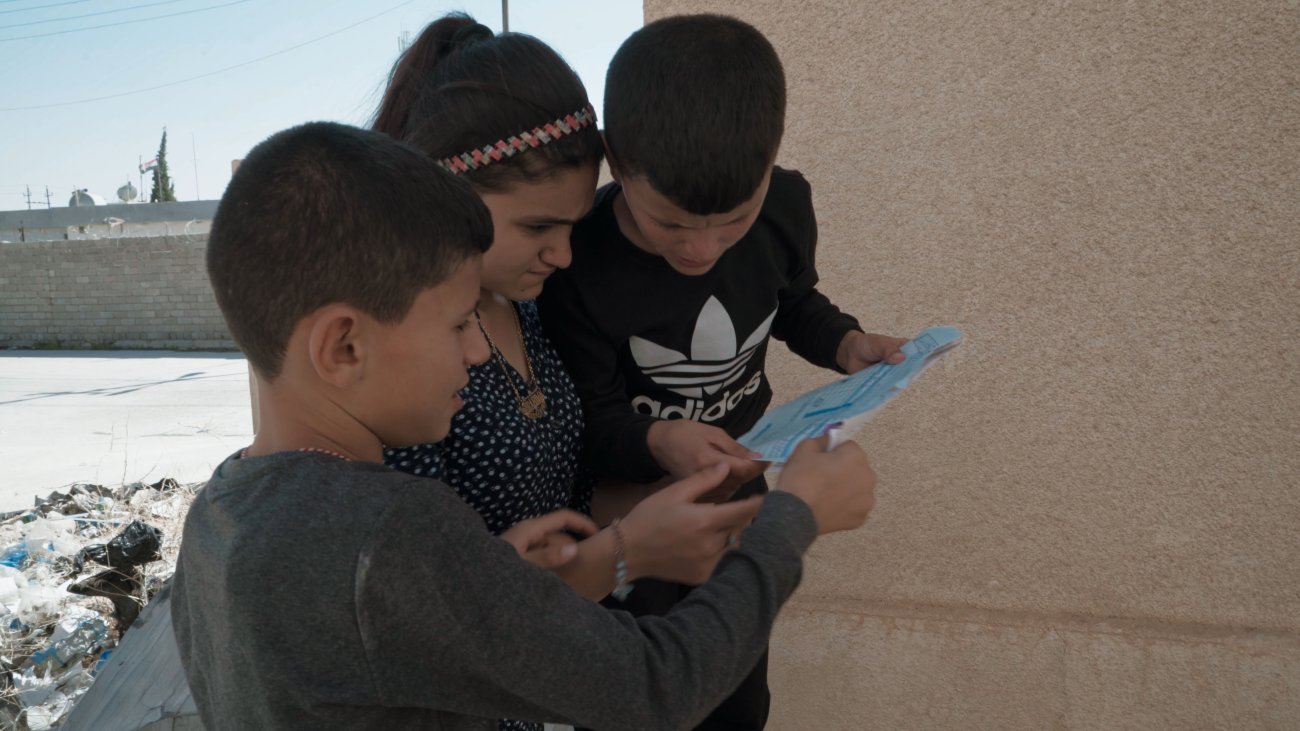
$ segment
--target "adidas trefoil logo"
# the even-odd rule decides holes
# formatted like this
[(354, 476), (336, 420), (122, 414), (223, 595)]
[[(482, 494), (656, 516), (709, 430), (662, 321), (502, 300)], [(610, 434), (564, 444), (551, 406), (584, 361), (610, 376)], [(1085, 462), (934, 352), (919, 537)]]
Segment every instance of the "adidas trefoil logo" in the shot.
[[(776, 314), (776, 308), (739, 346), (733, 320), (721, 302), (710, 296), (697, 318), (688, 355), (636, 336), (630, 337), (629, 346), (634, 359), (643, 372), (657, 384), (689, 399), (686, 407), (664, 407), (659, 402), (643, 395), (633, 399), (633, 407), (645, 414), (644, 406), (656, 417), (667, 418), (674, 412), (686, 418), (700, 419), (705, 413), (702, 400), (719, 392), (741, 378), (758, 347), (767, 336)], [(749, 384), (735, 394), (725, 393), (719, 413), (713, 415), (714, 408), (709, 408), (706, 421), (715, 420), (734, 407), (745, 394), (757, 391), (762, 375), (756, 373)]]

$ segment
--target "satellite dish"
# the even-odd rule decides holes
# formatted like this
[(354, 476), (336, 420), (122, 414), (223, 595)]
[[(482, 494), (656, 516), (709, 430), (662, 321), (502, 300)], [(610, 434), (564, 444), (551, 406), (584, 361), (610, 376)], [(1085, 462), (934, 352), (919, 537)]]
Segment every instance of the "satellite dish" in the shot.
[(129, 181), (117, 190), (118, 199), (128, 203), (135, 200), (139, 194), (137, 190)]

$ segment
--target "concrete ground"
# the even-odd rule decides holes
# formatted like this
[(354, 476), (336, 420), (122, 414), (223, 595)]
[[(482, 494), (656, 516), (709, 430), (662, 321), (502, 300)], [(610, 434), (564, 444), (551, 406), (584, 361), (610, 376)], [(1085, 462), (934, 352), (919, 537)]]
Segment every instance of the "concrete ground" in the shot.
[(0, 351), (0, 512), (30, 507), (34, 498), (79, 482), (111, 486), (138, 481), (150, 483), (168, 476), (187, 483), (205, 481), (217, 463), (252, 440), (252, 431), (246, 362), (240, 354), (139, 351)]

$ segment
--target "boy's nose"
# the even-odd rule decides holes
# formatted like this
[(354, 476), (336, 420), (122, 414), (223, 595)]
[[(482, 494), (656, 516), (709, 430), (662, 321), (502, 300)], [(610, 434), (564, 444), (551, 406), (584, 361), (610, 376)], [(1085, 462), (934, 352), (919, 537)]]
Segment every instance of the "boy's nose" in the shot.
[(688, 258), (701, 261), (710, 261), (720, 257), (727, 247), (727, 242), (720, 237), (717, 232), (705, 229), (698, 231), (692, 231), (686, 234), (682, 241), (682, 254)]

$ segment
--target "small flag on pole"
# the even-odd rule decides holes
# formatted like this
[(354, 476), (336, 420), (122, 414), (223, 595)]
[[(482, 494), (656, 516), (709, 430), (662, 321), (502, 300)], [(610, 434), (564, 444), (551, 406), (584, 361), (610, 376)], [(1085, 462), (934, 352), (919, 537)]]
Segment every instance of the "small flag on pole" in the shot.
[(157, 157), (148, 161), (142, 162), (139, 166), (139, 171), (141, 174), (156, 169), (158, 166), (158, 162)]

